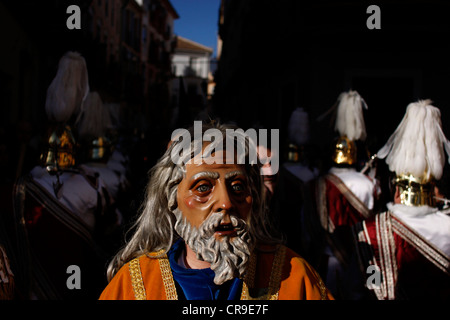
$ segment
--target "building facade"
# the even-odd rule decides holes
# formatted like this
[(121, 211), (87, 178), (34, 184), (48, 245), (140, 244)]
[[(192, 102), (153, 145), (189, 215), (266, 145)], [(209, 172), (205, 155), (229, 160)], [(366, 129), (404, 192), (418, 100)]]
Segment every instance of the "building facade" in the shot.
[(172, 83), (171, 99), (173, 111), (173, 117), (171, 121), (172, 128), (189, 126), (188, 125), (197, 118), (207, 117), (208, 112), (210, 95), (209, 86), (212, 79), (210, 65), (214, 49), (177, 35), (176, 45), (172, 59), (172, 72), (174, 76)]
[(105, 67), (103, 83), (111, 83), (110, 88), (106, 89), (105, 96), (121, 93), (119, 97), (111, 97), (116, 100), (125, 98), (128, 103), (133, 105), (133, 113), (143, 114), (150, 122), (161, 123), (161, 117), (165, 118), (169, 116), (166, 111), (169, 101), (170, 80), (172, 76), (171, 59), (175, 46), (174, 21), (180, 17), (169, 0), (142, 0), (138, 1), (110, 0), (94, 0), (91, 5), (92, 23), (92, 36), (102, 49), (104, 56), (100, 61), (104, 62)]

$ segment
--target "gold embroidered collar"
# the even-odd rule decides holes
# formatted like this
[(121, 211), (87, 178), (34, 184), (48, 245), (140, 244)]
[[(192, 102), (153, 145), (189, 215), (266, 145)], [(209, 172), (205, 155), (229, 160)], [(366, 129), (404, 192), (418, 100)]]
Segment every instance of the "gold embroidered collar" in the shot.
[[(250, 293), (254, 287), (257, 260), (257, 256), (254, 252), (250, 257), (249, 264), (247, 273), (244, 279), (241, 296), (241, 300), (277, 300), (280, 287), (282, 270), (284, 262), (286, 247), (282, 246), (278, 246), (275, 254), (269, 283), (269, 287), (258, 292), (256, 297), (252, 297)], [(165, 254), (157, 258), (159, 263), (162, 278), (166, 294), (167, 300), (178, 300), (178, 297), (168, 257)], [(144, 283), (142, 276), (138, 257), (130, 261), (129, 266), (132, 285), (136, 301), (137, 300), (146, 300), (146, 293)], [(158, 256), (162, 251), (157, 253)]]

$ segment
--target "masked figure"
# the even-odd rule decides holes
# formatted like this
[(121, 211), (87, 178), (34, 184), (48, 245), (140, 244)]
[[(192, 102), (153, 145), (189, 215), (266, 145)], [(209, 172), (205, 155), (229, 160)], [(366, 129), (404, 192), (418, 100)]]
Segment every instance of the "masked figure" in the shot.
[[(174, 139), (166, 152), (152, 169), (143, 210), (135, 226), (134, 234), (122, 250), (115, 256), (108, 269), (109, 283), (99, 299), (121, 299), (174, 300), (179, 299), (200, 300), (271, 299), (327, 299), (332, 298), (318, 275), (307, 262), (272, 236), (265, 200), (260, 164), (249, 160), (249, 153), (256, 154), (256, 145), (239, 134), (228, 140), (226, 130), (234, 127), (218, 125), (203, 125), (202, 134), (214, 133), (214, 139), (191, 140), (192, 133), (180, 139)], [(236, 145), (240, 141), (246, 146), (239, 153)], [(232, 141), (234, 148), (225, 147), (225, 140)]]

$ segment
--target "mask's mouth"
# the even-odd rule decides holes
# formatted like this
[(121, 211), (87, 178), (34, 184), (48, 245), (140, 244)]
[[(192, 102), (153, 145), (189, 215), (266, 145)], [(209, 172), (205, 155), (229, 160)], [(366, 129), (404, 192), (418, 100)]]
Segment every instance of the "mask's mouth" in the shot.
[(220, 236), (234, 236), (236, 235), (236, 231), (232, 223), (224, 223), (219, 225), (214, 229), (216, 234)]

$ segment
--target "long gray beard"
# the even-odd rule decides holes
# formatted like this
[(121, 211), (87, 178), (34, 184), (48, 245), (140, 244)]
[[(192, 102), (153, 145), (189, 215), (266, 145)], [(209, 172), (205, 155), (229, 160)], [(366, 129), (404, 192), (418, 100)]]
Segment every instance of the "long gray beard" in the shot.
[(237, 234), (235, 237), (222, 236), (219, 241), (214, 237), (215, 229), (220, 223), (223, 218), (223, 214), (217, 212), (213, 213), (197, 228), (192, 226), (183, 216), (178, 208), (173, 211), (177, 219), (175, 229), (189, 247), (196, 253), (197, 259), (211, 263), (211, 268), (215, 273), (214, 283), (220, 285), (227, 281), (237, 277), (242, 278), (245, 273), (249, 259), (252, 246), (252, 242), (250, 238), (247, 225), (244, 220), (231, 216), (231, 222)]

